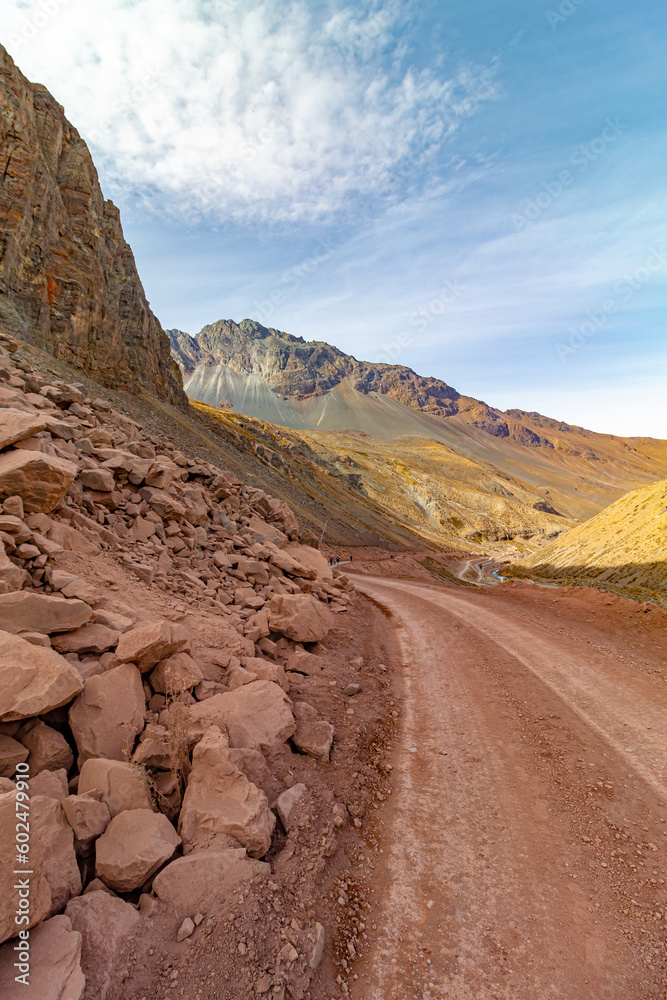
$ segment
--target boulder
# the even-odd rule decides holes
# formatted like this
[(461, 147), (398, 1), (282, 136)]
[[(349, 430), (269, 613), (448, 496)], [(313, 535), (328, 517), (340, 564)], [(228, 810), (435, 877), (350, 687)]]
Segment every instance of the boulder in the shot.
[(154, 691), (165, 694), (177, 694), (194, 687), (203, 679), (203, 675), (197, 664), (188, 653), (180, 652), (160, 661), (150, 676), (150, 682)]
[[(20, 865), (16, 863), (17, 805), (17, 795), (26, 796), (25, 792), (10, 791), (0, 794), (0, 943), (17, 935), (19, 928), (15, 922), (15, 915), (21, 906), (19, 898), (19, 891), (16, 887), (18, 877), (13, 873)], [(34, 834), (31, 826), (30, 857), (30, 888), (29, 909), (24, 910), (29, 914), (29, 922), (21, 925), (26, 930), (45, 919), (50, 912), (52, 900), (51, 891), (46, 875), (46, 867), (48, 859), (45, 859), (42, 840)]]
[(88, 538), (80, 531), (70, 525), (60, 522), (55, 522), (48, 529), (46, 533), (48, 538), (58, 543), (64, 550), (78, 553), (84, 555), (96, 555), (101, 549), (100, 543), (95, 542)]
[(141, 735), (139, 743), (133, 755), (133, 761), (137, 764), (168, 770), (172, 768), (172, 750), (170, 746), (169, 732), (163, 725), (149, 724)]
[(249, 859), (244, 849), (205, 849), (174, 860), (157, 875), (153, 882), (153, 890), (160, 900), (176, 912), (179, 917), (200, 912), (206, 916), (223, 913), (227, 904), (245, 883), (257, 877), (268, 878), (271, 872), (269, 864)]
[(78, 841), (86, 842), (98, 837), (105, 831), (111, 819), (111, 814), (106, 804), (93, 797), (88, 794), (68, 795), (61, 804), (66, 818)]
[(79, 777), (78, 792), (81, 795), (92, 792), (99, 792), (101, 801), (107, 805), (112, 817), (124, 811), (132, 809), (154, 809), (148, 784), (140, 768), (126, 762), (99, 758), (89, 758), (82, 765)]
[(170, 858), (181, 844), (181, 840), (166, 816), (147, 809), (133, 809), (120, 813), (114, 817), (96, 844), (96, 864), (95, 875), (111, 888), (119, 892), (129, 892), (140, 887)]
[(110, 990), (113, 978), (118, 972), (118, 959), (121, 947), (125, 941), (136, 936), (140, 925), (140, 915), (132, 905), (106, 891), (91, 892), (69, 902), (64, 915), (71, 920), (73, 928), (82, 935), (81, 965), (86, 978), (87, 996), (96, 1000), (114, 1000)]
[(0, 630), (0, 721), (11, 721), (44, 714), (71, 701), (83, 688), (83, 680), (74, 666), (52, 649), (37, 647), (18, 637)]
[(38, 795), (53, 798), (60, 802), (68, 795), (68, 786), (67, 773), (63, 768), (56, 771), (51, 771), (45, 770), (36, 775), (30, 777), (30, 791), (31, 795)]
[(0, 540), (0, 594), (8, 594), (16, 591), (20, 591), (27, 576), (26, 572), (11, 561), (7, 555), (4, 546)]
[(307, 790), (306, 786), (301, 783), (297, 783), (281, 793), (276, 802), (276, 808), (281, 821), (286, 832), (289, 833), (294, 827), (295, 810)]
[(51, 893), (50, 916), (62, 910), (69, 899), (81, 893), (82, 884), (74, 847), (74, 834), (67, 821), (60, 802), (53, 798), (42, 796), (31, 796), (30, 805), (31, 845), (31, 860), (35, 842), (39, 842), (44, 860), (44, 873)]
[(112, 473), (108, 469), (98, 468), (93, 469), (85, 469), (80, 472), (78, 478), (78, 482), (84, 487), (99, 492), (112, 492), (115, 488), (115, 481)]
[(30, 769), (31, 779), (42, 771), (47, 770), (55, 771), (61, 769), (69, 772), (74, 760), (74, 755), (69, 745), (61, 733), (44, 723), (40, 720), (27, 732), (22, 736), (21, 741), (23, 745), (29, 752), (28, 762)]
[(24, 762), (27, 759), (29, 752), (22, 743), (18, 742), (9, 736), (0, 735), (0, 776), (10, 778), (15, 774), (17, 765)]
[(247, 779), (230, 761), (228, 740), (219, 730), (211, 728), (193, 750), (193, 761), (179, 821), (179, 832), (183, 840), (185, 853), (216, 845), (216, 838), (233, 838), (245, 848), (252, 857), (260, 858), (268, 851), (276, 818), (269, 808), (266, 795)]
[(15, 634), (22, 632), (35, 632), (45, 634), (56, 632), (65, 632), (78, 629), (93, 618), (94, 612), (90, 606), (79, 600), (68, 600), (61, 597), (49, 596), (29, 591), (0, 595), (0, 629)]
[(119, 632), (97, 623), (89, 623), (71, 632), (62, 633), (51, 636), (52, 646), (59, 652), (64, 653), (73, 652), (78, 654), (83, 653), (92, 653), (101, 654), (115, 647), (120, 636)]
[(42, 452), (16, 449), (0, 455), (0, 497), (8, 497), (18, 495), (22, 498), (26, 512), (49, 512), (55, 508), (69, 489), (77, 474), (77, 466), (73, 463)]
[(158, 621), (150, 624), (129, 630), (120, 637), (116, 651), (116, 655), (121, 662), (131, 662), (136, 664), (143, 674), (154, 667), (161, 661), (181, 652), (191, 653), (191, 634), (182, 626), (163, 621)]
[(324, 639), (335, 624), (333, 614), (311, 595), (299, 594), (275, 595), (268, 604), (269, 624), (272, 630), (280, 633), (296, 642), (315, 642)]
[(81, 965), (82, 935), (74, 930), (70, 920), (65, 914), (52, 917), (31, 931), (25, 955), (29, 957), (26, 967), (29, 971), (28, 986), (16, 979), (25, 971), (14, 964), (20, 963), (23, 955), (16, 951), (15, 942), (7, 943), (0, 951), (0, 996), (5, 1000), (26, 1000), (31, 997), (41, 1000), (82, 1000), (86, 983)]
[(264, 755), (259, 751), (242, 748), (229, 749), (229, 759), (232, 765), (240, 771), (265, 794), (269, 803), (273, 803), (283, 789), (282, 784), (273, 775), (268, 766)]
[(24, 439), (44, 431), (48, 424), (48, 420), (43, 413), (20, 410), (9, 407), (2, 407), (0, 411), (0, 451)]
[(278, 550), (270, 554), (270, 563), (291, 576), (314, 580), (317, 575), (316, 571), (309, 566), (305, 565), (283, 550)]
[(319, 674), (324, 669), (324, 664), (321, 658), (304, 650), (297, 649), (291, 655), (286, 662), (285, 669), (287, 671), (300, 673), (306, 676), (311, 676)]
[(88, 677), (83, 690), (69, 711), (69, 720), (79, 753), (80, 764), (92, 757), (122, 761), (133, 746), (136, 737), (144, 728), (145, 699), (140, 674), (132, 664), (124, 663), (104, 674)]
[(283, 690), (275, 683), (264, 680), (257, 680), (232, 691), (216, 695), (192, 707), (189, 713), (191, 722), (205, 729), (213, 725), (228, 730), (230, 747), (237, 748), (242, 747), (268, 752), (283, 743), (293, 735), (296, 725), (291, 709), (291, 702)]
[(316, 546), (294, 542), (290, 542), (285, 546), (283, 551), (291, 556), (303, 565), (314, 571), (316, 577), (322, 579), (332, 579), (333, 575), (333, 571), (328, 562), (327, 558), (320, 552)]
[(292, 737), (292, 741), (296, 747), (304, 753), (320, 761), (328, 761), (334, 737), (334, 727), (329, 723), (321, 719), (316, 709), (304, 702), (295, 703), (293, 711), (296, 722), (296, 730)]

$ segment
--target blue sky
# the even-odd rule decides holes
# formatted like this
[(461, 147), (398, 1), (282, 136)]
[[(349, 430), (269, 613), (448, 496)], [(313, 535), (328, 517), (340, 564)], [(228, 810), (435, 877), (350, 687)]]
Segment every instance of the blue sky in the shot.
[(667, 213), (665, 99), (667, 92), (667, 11), (646, 0), (629, 5), (618, 0), (481, 0), (297, 3), (286, 0), (41, 0), (4, 0), (2, 41), (27, 75), (48, 85), (91, 146), (106, 194), (117, 202), (151, 303), (164, 326), (195, 332), (214, 319), (250, 317), (308, 339), (326, 340), (363, 359), (396, 361), (498, 406), (532, 409), (601, 431), (667, 437)]

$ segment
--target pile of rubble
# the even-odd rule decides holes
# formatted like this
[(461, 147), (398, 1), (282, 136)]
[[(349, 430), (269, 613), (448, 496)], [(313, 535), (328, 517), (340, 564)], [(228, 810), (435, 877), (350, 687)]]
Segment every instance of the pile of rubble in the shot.
[[(103, 400), (87, 398), (82, 387), (57, 381), (21, 360), (13, 341), (0, 337), (0, 759), (0, 943), (0, 994), (22, 996), (17, 959), (29, 928), (30, 983), (42, 999), (84, 997), (88, 972), (104, 962), (105, 940), (134, 933), (139, 922), (159, 912), (173, 914), (173, 935), (184, 940), (233, 892), (271, 876), (265, 859), (278, 831), (287, 832), (305, 786), (280, 786), (270, 769), (271, 755), (284, 744), (319, 761), (328, 761), (335, 730), (309, 703), (289, 700), (290, 676), (315, 674), (322, 666), (311, 645), (325, 638), (350, 600), (351, 582), (328, 566), (309, 531), (299, 536), (297, 521), (287, 505), (150, 435)], [(122, 613), (90, 572), (72, 573), (68, 555), (93, 568), (101, 556), (114, 558), (146, 588), (186, 596), (216, 616), (216, 647), (199, 656), (197, 636), (181, 621), (149, 620), (126, 605)], [(304, 960), (313, 969), (321, 958), (325, 932), (316, 922), (307, 930)], [(29, 907), (22, 909), (20, 889), (21, 856), (29, 865)], [(18, 835), (17, 816), (25, 821), (26, 837)]]

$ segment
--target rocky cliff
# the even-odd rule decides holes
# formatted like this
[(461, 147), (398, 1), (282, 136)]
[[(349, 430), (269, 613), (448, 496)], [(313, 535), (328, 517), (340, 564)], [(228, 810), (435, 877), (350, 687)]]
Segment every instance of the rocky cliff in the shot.
[(130, 247), (124, 239), (118, 209), (104, 198), (89, 150), (56, 101), (43, 86), (27, 81), (4, 48), (0, 46), (0, 263), (0, 330), (34, 344), (107, 385), (134, 390), (139, 388), (174, 403), (186, 403), (179, 371), (171, 359), (168, 340), (145, 297)]

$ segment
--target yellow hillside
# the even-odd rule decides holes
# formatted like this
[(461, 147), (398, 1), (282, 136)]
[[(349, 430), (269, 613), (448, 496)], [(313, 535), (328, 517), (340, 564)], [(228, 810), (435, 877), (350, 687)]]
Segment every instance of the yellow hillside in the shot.
[(571, 530), (532, 556), (511, 568), (512, 575), (555, 580), (564, 583), (582, 583), (597, 586), (640, 599), (653, 599), (667, 607), (667, 479), (627, 494), (592, 519)]

